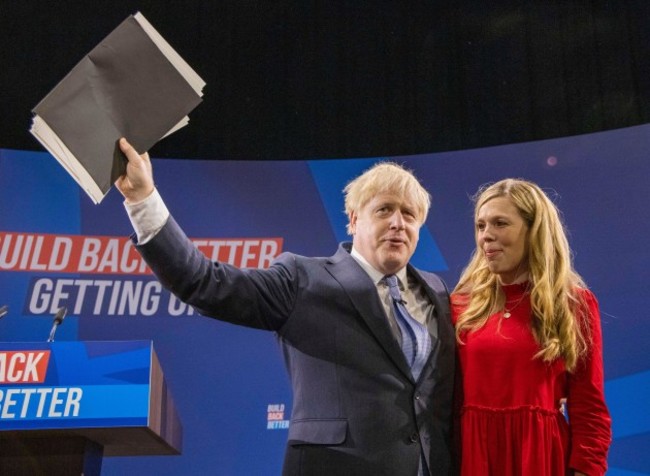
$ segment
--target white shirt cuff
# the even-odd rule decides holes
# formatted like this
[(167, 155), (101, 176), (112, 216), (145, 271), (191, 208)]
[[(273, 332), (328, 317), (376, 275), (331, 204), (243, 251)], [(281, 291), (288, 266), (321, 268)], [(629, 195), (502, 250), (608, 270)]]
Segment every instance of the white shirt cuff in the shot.
[(138, 240), (138, 245), (143, 245), (152, 239), (160, 230), (165, 224), (170, 215), (168, 210), (156, 188), (147, 198), (139, 202), (130, 204), (125, 201), (124, 205)]

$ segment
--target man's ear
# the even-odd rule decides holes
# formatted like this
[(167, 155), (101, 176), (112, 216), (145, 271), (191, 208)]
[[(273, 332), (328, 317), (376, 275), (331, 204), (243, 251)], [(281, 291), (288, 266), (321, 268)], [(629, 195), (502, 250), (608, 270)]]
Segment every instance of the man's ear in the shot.
[(354, 211), (349, 214), (349, 224), (348, 228), (349, 232), (350, 235), (354, 235), (356, 232), (357, 215)]

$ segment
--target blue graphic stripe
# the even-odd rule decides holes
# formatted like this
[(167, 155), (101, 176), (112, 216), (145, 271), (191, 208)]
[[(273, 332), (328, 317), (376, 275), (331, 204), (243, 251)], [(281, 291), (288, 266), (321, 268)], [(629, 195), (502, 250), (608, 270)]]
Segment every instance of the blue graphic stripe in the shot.
[(607, 472), (607, 476), (646, 476), (650, 473), (646, 472), (641, 473), (639, 472), (634, 471), (630, 471), (618, 468), (613, 468), (609, 467)]
[[(650, 401), (650, 370), (621, 378), (610, 380), (605, 383), (605, 389), (606, 397), (612, 417), (612, 426), (614, 438), (618, 438), (650, 432), (650, 413), (647, 408)], [(635, 409), (638, 411), (629, 411)]]

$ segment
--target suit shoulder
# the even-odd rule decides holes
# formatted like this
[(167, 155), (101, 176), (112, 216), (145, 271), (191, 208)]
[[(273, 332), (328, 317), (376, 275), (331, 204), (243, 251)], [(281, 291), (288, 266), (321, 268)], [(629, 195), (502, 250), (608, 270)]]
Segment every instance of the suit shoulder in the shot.
[(435, 291), (442, 294), (449, 295), (449, 290), (444, 280), (438, 275), (434, 273), (413, 268), (413, 271), (417, 274), (419, 274), (424, 281)]
[(272, 265), (279, 265), (301, 267), (307, 267), (322, 264), (327, 262), (331, 259), (327, 257), (311, 257), (298, 254), (290, 252), (282, 252), (273, 260)]

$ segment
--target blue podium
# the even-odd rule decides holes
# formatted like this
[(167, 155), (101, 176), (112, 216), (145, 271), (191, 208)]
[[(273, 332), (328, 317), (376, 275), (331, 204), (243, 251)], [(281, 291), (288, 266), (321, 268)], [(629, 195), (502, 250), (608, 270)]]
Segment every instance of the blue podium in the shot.
[(151, 341), (0, 343), (0, 474), (17, 475), (99, 475), (103, 456), (176, 455), (182, 452), (182, 427), (159, 362)]

